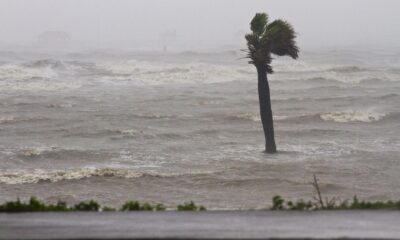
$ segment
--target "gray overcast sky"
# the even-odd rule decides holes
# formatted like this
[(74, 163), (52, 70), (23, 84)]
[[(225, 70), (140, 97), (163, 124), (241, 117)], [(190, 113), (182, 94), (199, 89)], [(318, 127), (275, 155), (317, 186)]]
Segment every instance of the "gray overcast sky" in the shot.
[(400, 47), (400, 0), (394, 0), (0, 0), (0, 46), (15, 44), (29, 44), (35, 42), (39, 34), (48, 30), (59, 30), (67, 32), (71, 35), (74, 43), (93, 47), (126, 48), (157, 48), (160, 44), (160, 33), (169, 30), (177, 30), (177, 39), (175, 44), (184, 49), (193, 49), (231, 45), (240, 45), (243, 31), (248, 31), (248, 24), (255, 12), (267, 12), (271, 19), (282, 18), (291, 22), (299, 34), (299, 45), (304, 48), (342, 46), (354, 46), (383, 48), (388, 47)]

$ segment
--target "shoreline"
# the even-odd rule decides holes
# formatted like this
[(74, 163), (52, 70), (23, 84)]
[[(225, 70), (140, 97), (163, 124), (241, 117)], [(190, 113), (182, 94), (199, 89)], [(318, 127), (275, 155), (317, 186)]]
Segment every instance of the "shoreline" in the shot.
[[(32, 196), (27, 202), (21, 201), (19, 198), (15, 201), (10, 201), (0, 204), (0, 213), (21, 213), (44, 212), (120, 212), (143, 211), (152, 212), (175, 211), (195, 211), (193, 212), (207, 211), (206, 207), (202, 205), (198, 205), (192, 201), (187, 201), (180, 204), (173, 208), (162, 203), (132, 201), (127, 201), (119, 207), (110, 207), (106, 205), (100, 205), (96, 200), (82, 201), (76, 204), (71, 204), (61, 201), (57, 201), (57, 203), (47, 203)], [(225, 210), (228, 211), (302, 211), (306, 212), (326, 210), (400, 210), (400, 200), (396, 201), (389, 200), (383, 201), (369, 201), (361, 200), (355, 195), (351, 202), (349, 199), (341, 200), (335, 197), (329, 198), (322, 195), (316, 178), (314, 178), (315, 181), (313, 185), (317, 193), (314, 197), (314, 201), (299, 199), (295, 201), (285, 199), (278, 195), (272, 197), (272, 206), (259, 209)], [(210, 210), (215, 212), (221, 210)]]

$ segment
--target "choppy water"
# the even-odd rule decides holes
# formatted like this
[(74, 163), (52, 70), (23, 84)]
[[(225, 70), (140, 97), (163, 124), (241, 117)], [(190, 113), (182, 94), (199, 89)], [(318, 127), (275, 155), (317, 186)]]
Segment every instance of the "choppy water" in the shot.
[(324, 195), (349, 198), (356, 194), (365, 199), (400, 198), (400, 53), (344, 51), (305, 52), (298, 61), (283, 58), (274, 61), (275, 74), (270, 77), (278, 154), (269, 156), (263, 153), (263, 134), (259, 118), (256, 74), (254, 67), (241, 60), (240, 52), (233, 51), (210, 53), (183, 52), (174, 54), (113, 52), (109, 51), (51, 54), (0, 52), (0, 201), (35, 195), (48, 201), (62, 200), (72, 202), (88, 199), (96, 199), (105, 204), (117, 205), (129, 199), (160, 202), (170, 205), (192, 200), (212, 208), (236, 209), (241, 208), (261, 208), (267, 206), (272, 196), (278, 194), (291, 198), (311, 198), (314, 193), (310, 185), (313, 173), (318, 175)]

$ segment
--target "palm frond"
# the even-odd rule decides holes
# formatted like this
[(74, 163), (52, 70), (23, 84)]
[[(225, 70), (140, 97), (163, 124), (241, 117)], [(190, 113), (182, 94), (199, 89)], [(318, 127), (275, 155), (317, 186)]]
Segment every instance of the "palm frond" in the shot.
[(251, 33), (244, 35), (247, 43), (246, 57), (250, 59), (249, 63), (254, 65), (258, 68), (262, 68), (269, 73), (273, 72), (272, 68), (270, 65), (272, 60), (271, 53), (280, 56), (289, 56), (295, 59), (298, 58), (299, 49), (296, 44), (295, 37), (296, 39), (296, 34), (292, 26), (288, 22), (280, 20), (276, 20), (269, 24), (268, 23), (268, 15), (264, 13), (257, 13), (250, 23)]
[(251, 64), (255, 64), (253, 63), (257, 61), (256, 53), (257, 51), (261, 46), (260, 45), (260, 37), (254, 34), (247, 34), (246, 33), (245, 38), (247, 41), (247, 45), (248, 49), (247, 53), (247, 57), (251, 59), (252, 60), (248, 62)]
[(291, 24), (285, 21), (281, 20), (275, 20), (267, 26), (265, 34), (263, 38), (269, 43), (271, 53), (280, 56), (289, 56), (295, 59), (298, 58), (299, 49), (296, 44), (295, 37), (296, 39), (296, 34)]
[(262, 37), (258, 36), (258, 34), (254, 34), (253, 33), (249, 34), (246, 34), (247, 46), (248, 48), (246, 52), (247, 54), (247, 58), (251, 59), (250, 60), (249, 63), (255, 65), (259, 67), (264, 67), (267, 71), (269, 73), (273, 73), (272, 68), (269, 64), (271, 63), (271, 57), (268, 49), (268, 45), (264, 44), (262, 41)]
[(251, 29), (254, 35), (255, 34), (256, 34), (260, 36), (265, 32), (267, 24), (268, 24), (268, 15), (265, 13), (257, 13), (250, 23)]

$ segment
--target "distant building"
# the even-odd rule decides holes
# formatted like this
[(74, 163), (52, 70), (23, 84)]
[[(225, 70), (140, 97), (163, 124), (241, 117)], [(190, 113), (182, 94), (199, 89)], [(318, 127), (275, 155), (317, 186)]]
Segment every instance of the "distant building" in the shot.
[(63, 31), (47, 31), (45, 32), (44, 32), (38, 36), (38, 41), (40, 45), (48, 47), (63, 47), (67, 46), (70, 42), (71, 38), (68, 33), (67, 33)]

